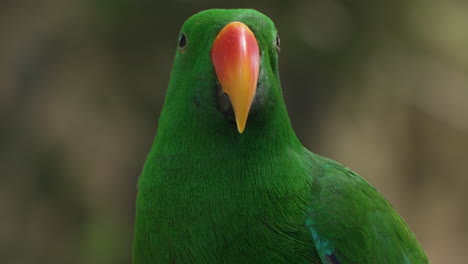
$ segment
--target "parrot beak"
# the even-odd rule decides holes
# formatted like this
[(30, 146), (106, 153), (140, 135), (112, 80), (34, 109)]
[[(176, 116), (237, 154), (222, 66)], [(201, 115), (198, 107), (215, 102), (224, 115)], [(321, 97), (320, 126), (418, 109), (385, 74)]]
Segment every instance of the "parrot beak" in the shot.
[(250, 109), (256, 92), (259, 71), (260, 59), (260, 54), (257, 40), (252, 31), (243, 23), (236, 21), (228, 24), (219, 32), (214, 41), (211, 51), (211, 57), (219, 82), (224, 93), (229, 96), (234, 112), (239, 133), (243, 133), (245, 128)]

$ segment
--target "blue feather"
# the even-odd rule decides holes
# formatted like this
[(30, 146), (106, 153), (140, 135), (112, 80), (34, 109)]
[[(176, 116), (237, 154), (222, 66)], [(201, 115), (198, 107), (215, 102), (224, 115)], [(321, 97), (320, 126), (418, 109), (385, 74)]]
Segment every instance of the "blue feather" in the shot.
[(311, 232), (315, 247), (319, 255), (322, 262), (322, 263), (327, 264), (339, 264), (341, 263), (333, 252), (334, 252), (334, 248), (326, 238), (322, 238), (318, 235), (317, 231), (313, 228), (314, 224), (313, 220), (311, 218), (307, 218), (305, 222), (306, 226), (309, 230)]

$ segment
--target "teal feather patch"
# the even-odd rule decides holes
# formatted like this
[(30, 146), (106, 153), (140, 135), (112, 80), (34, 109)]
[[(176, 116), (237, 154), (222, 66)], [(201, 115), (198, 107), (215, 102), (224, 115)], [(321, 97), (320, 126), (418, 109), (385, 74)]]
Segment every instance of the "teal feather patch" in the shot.
[(335, 264), (339, 264), (341, 263), (335, 255), (333, 254), (334, 250), (333, 246), (330, 243), (327, 239), (319, 237), (318, 233), (317, 232), (314, 228), (314, 223), (312, 219), (308, 218), (307, 218), (305, 222), (308, 229), (311, 233), (314, 243), (315, 247), (320, 258), (323, 264), (324, 263)]

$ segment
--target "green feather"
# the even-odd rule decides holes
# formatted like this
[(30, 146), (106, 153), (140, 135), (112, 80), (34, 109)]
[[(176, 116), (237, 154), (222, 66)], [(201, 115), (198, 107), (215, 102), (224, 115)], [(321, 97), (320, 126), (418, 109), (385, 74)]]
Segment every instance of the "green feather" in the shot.
[[(154, 263), (427, 263), (427, 259), (415, 238), (399, 216), (374, 188), (357, 175), (337, 163), (311, 153), (302, 146), (292, 129), (281, 92), (278, 69), (278, 57), (275, 42), (277, 33), (273, 23), (268, 17), (254, 10), (225, 10), (213, 9), (196, 14), (185, 22), (180, 33), (186, 36), (186, 46), (177, 50), (156, 137), (139, 179), (133, 253), (133, 264)], [(259, 82), (257, 91), (244, 134), (238, 134), (235, 123), (228, 119), (217, 106), (217, 79), (210, 58), (211, 45), (218, 32), (231, 21), (242, 21), (255, 33), (261, 52)]]

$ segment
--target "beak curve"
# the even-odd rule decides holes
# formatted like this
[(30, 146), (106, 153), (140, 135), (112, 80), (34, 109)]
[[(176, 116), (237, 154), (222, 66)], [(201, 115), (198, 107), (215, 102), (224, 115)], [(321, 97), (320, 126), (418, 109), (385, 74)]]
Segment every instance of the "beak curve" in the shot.
[(211, 51), (211, 57), (216, 73), (219, 82), (223, 91), (229, 96), (234, 112), (239, 133), (243, 133), (245, 128), (249, 113), (256, 91), (259, 71), (260, 59), (260, 55), (258, 43), (255, 36), (248, 26), (241, 22), (237, 21), (228, 24), (219, 32), (214, 41)]

